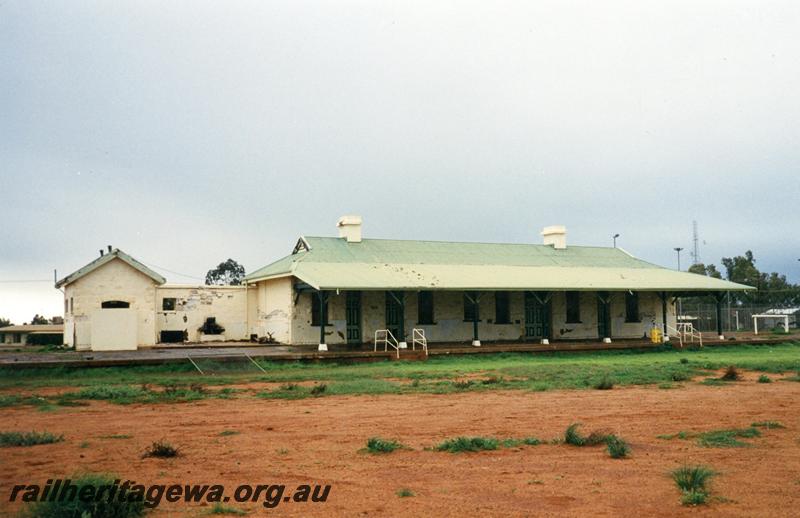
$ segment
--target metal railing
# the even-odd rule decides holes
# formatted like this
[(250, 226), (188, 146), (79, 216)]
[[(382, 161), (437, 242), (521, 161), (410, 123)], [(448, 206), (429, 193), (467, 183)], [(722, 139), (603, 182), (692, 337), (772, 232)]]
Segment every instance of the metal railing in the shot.
[(702, 340), (702, 334), (694, 328), (693, 324), (688, 322), (678, 322), (677, 325), (677, 329), (679, 333), (681, 333), (682, 342), (688, 341), (694, 343), (696, 338), (699, 342), (700, 347), (704, 346), (703, 345)]
[(400, 356), (400, 349), (398, 341), (388, 329), (384, 329), (380, 330), (376, 330), (374, 337), (374, 352), (377, 352), (379, 343), (383, 343), (385, 352), (388, 352), (388, 347), (391, 346), (396, 349), (397, 357), (399, 360)]
[(678, 329), (667, 324), (665, 327), (666, 331), (665, 338), (676, 337), (678, 338), (680, 348), (683, 348), (683, 338), (682, 334)]
[(416, 345), (419, 344), (427, 357), (428, 351), (427, 340), (425, 334), (424, 329), (420, 329), (414, 328), (412, 332), (412, 350), (416, 351)]

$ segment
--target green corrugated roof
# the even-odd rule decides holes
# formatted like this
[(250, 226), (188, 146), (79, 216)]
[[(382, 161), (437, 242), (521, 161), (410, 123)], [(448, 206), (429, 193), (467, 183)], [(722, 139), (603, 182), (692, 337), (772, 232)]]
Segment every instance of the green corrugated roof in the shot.
[(318, 289), (353, 289), (368, 290), (391, 289), (564, 290), (697, 290), (710, 291), (751, 289), (746, 286), (699, 275), (671, 270), (637, 259), (619, 248), (572, 246), (559, 251), (548, 245), (478, 243), (365, 239), (358, 243), (348, 243), (344, 238), (302, 237), (300, 250), (248, 275), (248, 281), (292, 275)]

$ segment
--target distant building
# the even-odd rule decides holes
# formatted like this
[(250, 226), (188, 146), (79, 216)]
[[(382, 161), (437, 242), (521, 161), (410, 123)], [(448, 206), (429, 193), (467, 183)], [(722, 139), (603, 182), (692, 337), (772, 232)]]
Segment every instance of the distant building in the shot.
[(797, 328), (800, 320), (800, 307), (796, 307), (792, 308), (774, 308), (765, 311), (761, 314), (765, 315), (762, 319), (764, 327), (768, 329), (778, 327), (783, 328), (785, 325), (785, 316), (788, 317), (788, 322), (789, 328)]
[(22, 345), (31, 344), (42, 344), (59, 345), (63, 343), (63, 336), (64, 326), (61, 324), (52, 324), (34, 325), (27, 324), (23, 325), (19, 325), (0, 327), (0, 343), (5, 344), (18, 344)]

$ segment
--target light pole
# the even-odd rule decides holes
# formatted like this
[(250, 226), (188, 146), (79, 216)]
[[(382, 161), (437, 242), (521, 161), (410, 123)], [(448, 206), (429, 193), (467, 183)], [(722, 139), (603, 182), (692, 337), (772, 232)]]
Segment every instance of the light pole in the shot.
[[(682, 298), (678, 297), (677, 302), (678, 307), (677, 308), (678, 315), (676, 317), (676, 324), (679, 320), (682, 315), (682, 308), (681, 299)], [(680, 252), (685, 248), (681, 247), (675, 247), (674, 249), (677, 254), (677, 259), (678, 271), (682, 270), (681, 269), (680, 264)]]
[(613, 247), (616, 248), (616, 239), (621, 236), (619, 235), (621, 234), (617, 233), (612, 236), (613, 242)]

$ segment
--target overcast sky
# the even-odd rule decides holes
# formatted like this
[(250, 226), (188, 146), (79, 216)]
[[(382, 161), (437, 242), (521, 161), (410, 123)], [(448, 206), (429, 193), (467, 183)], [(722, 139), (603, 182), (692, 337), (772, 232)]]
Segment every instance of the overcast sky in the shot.
[(693, 219), (699, 222), (705, 263), (753, 249), (760, 268), (779, 271), (800, 282), (800, 210), (800, 4), (795, 1), (579, 2), (351, 1), (327, 2), (1, 1), (0, 6), (0, 314), (20, 324), (37, 313), (62, 314), (62, 296), (47, 282), (8, 283), (66, 275), (97, 256), (99, 248), (111, 243), (162, 272), (170, 282), (197, 283), (207, 270), (230, 256), (252, 271), (290, 252), (298, 235), (335, 235), (337, 217), (348, 212), (364, 216), (364, 237), (540, 243), (543, 225), (566, 224), (569, 244), (611, 245), (611, 234), (621, 233), (618, 244), (641, 258), (675, 268), (675, 246), (684, 246), (683, 265), (689, 265)]

